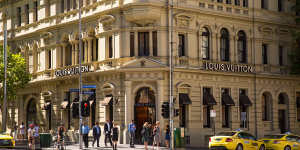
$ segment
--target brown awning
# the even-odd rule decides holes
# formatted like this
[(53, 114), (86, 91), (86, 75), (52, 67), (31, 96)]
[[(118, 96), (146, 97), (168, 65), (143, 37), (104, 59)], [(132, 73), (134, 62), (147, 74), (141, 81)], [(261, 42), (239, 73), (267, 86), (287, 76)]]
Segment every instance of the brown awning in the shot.
[(245, 106), (251, 106), (252, 104), (252, 103), (248, 96), (246, 95), (240, 95), (239, 98), (239, 104)]
[(183, 93), (179, 93), (179, 104), (192, 104), (192, 102), (188, 95), (188, 94)]
[(222, 97), (222, 105), (225, 105), (234, 106), (235, 104), (233, 100), (230, 95), (226, 94), (223, 94)]
[(105, 97), (103, 101), (101, 101), (101, 105), (105, 106), (109, 105), (109, 104), (111, 101), (113, 97)]
[(69, 107), (69, 102), (67, 101), (63, 101), (61, 104), (61, 109), (68, 109)]
[(214, 96), (209, 93), (204, 93), (203, 100), (203, 105), (216, 105), (217, 103), (214, 97), (212, 97)]
[(43, 105), (42, 109), (45, 110), (46, 110), (50, 109), (51, 105), (51, 102), (47, 102)]

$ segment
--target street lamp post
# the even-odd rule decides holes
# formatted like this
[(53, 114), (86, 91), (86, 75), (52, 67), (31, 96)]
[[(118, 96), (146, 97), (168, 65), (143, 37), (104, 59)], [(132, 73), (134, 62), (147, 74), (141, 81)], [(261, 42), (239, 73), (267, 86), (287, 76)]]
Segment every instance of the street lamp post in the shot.
[(3, 58), (4, 56), (4, 76), (3, 87), (4, 93), (3, 108), (3, 112), (4, 116), (2, 116), (2, 131), (6, 132), (6, 122), (7, 106), (7, 86), (6, 82), (7, 78), (7, 29), (6, 14), (6, 10), (5, 8), (3, 16), (4, 32), (4, 38), (3, 42), (4, 52)]
[(78, 54), (79, 58), (79, 88), (79, 148), (82, 149), (82, 114), (81, 110), (82, 94), (82, 73), (81, 69), (82, 65), (81, 62), (82, 64), (81, 50), (82, 52), (82, 38), (81, 29), (82, 31), (81, 26), (81, 0), (77, 0), (79, 1), (78, 5), (79, 13), (79, 56)]

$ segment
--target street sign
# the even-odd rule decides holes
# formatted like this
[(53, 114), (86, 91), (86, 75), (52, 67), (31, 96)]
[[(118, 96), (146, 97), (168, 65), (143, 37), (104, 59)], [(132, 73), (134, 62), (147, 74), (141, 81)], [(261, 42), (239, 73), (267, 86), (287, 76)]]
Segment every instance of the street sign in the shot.
[(89, 95), (91, 95), (95, 93), (91, 91), (90, 91), (83, 91), (82, 94)]
[(79, 89), (71, 88), (68, 90), (71, 92), (79, 92)]
[(96, 88), (96, 85), (83, 85), (82, 88)]
[(241, 119), (242, 121), (246, 121), (247, 117), (247, 113), (245, 112), (241, 112)]
[(214, 110), (210, 110), (210, 116), (211, 118), (215, 118), (216, 116), (216, 111)]

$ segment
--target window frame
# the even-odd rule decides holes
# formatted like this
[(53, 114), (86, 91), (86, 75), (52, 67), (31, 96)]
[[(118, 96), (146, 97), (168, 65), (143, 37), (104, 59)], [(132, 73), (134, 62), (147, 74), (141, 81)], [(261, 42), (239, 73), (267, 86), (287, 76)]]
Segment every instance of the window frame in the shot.
[(149, 56), (150, 54), (150, 45), (149, 47), (150, 42), (150, 38), (149, 31), (144, 31), (146, 32), (138, 32), (138, 56)]
[(230, 36), (229, 32), (226, 28), (222, 28), (221, 30), (220, 45), (220, 55), (221, 61), (224, 61), (229, 62), (230, 60)]
[[(209, 105), (203, 105), (203, 128), (212, 128), (212, 125), (211, 121), (212, 121), (210, 117), (210, 110), (214, 109), (213, 108), (213, 106)], [(204, 93), (207, 92), (210, 94), (212, 94), (212, 87), (204, 87), (202, 88), (203, 92), (202, 97), (202, 103), (204, 99)], [(206, 122), (204, 121), (204, 117), (206, 118)], [(206, 109), (206, 113), (204, 112)]]
[[(207, 27), (202, 28), (206, 31), (202, 32), (202, 39), (201, 48), (202, 52), (201, 50), (202, 55), (202, 59), (206, 60), (210, 60), (210, 39), (211, 35), (210, 37), (210, 32)], [(207, 40), (207, 44), (205, 47), (204, 43), (206, 39)], [(204, 53), (205, 55), (207, 57), (204, 57)]]
[(279, 45), (278, 50), (278, 60), (279, 66), (283, 66), (284, 64), (283, 60), (284, 56), (283, 58), (283, 53), (284, 51), (283, 46)]
[(237, 43), (238, 55), (238, 59), (239, 63), (247, 63), (247, 38), (245, 32), (241, 30), (241, 31), (238, 32), (238, 39)]
[(185, 44), (186, 40), (186, 35), (182, 33), (179, 33), (178, 36), (178, 55), (179, 57), (183, 57), (186, 56), (186, 47), (185, 49), (186, 43)]
[[(222, 108), (221, 111), (222, 109), (222, 128), (230, 128), (231, 116), (231, 106), (229, 106), (222, 103), (224, 102), (220, 102), (223, 104), (221, 104)], [(225, 94), (231, 95), (231, 89), (229, 88), (221, 88), (221, 97), (222, 99), (222, 95)]]
[(135, 33), (134, 32), (130, 32), (130, 57), (134, 57), (135, 55)]
[(264, 43), (262, 45), (262, 64), (266, 65), (270, 63), (267, 61), (269, 61), (268, 58), (268, 45)]

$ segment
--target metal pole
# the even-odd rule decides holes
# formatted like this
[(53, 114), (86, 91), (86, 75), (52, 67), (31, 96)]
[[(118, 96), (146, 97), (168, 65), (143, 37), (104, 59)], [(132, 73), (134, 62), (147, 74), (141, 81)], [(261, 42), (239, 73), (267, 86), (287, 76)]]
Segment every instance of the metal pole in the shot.
[(82, 49), (82, 42), (81, 25), (81, 0), (77, 0), (79, 1), (78, 5), (79, 13), (79, 56), (78, 54), (79, 58), (79, 88), (79, 148), (82, 149), (82, 117), (81, 113), (82, 114), (81, 110), (82, 94), (82, 73), (81, 69), (82, 65), (81, 62), (82, 62), (81, 58), (82, 59), (81, 55)]
[(169, 40), (170, 44), (169, 48), (169, 65), (170, 73), (169, 71), (170, 81), (170, 97), (169, 101), (170, 115), (170, 126), (171, 136), (170, 149), (174, 150), (174, 119), (173, 121), (174, 109), (173, 92), (173, 0), (170, 1), (168, 6), (169, 10)]
[(4, 81), (3, 85), (4, 91), (3, 110), (4, 117), (3, 115), (2, 117), (2, 131), (6, 132), (6, 124), (7, 108), (7, 86), (6, 82), (7, 78), (7, 31), (6, 14), (6, 8), (4, 12), (5, 13), (4, 16), (4, 22), (3, 20), (4, 26), (4, 38), (3, 42), (5, 43), (3, 43), (4, 49)]

